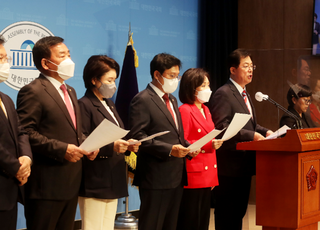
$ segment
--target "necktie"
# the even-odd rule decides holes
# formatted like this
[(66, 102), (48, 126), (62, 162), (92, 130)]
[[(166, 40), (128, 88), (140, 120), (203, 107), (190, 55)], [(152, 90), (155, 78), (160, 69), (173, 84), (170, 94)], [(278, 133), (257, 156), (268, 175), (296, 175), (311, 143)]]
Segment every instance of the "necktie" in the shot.
[(248, 109), (248, 110), (250, 113), (251, 115), (251, 111), (248, 105), (248, 100), (247, 95), (245, 90), (243, 90), (242, 95), (244, 99), (246, 105)]
[(164, 94), (163, 97), (164, 100), (168, 109), (172, 116), (175, 123), (175, 119), (173, 111), (170, 105), (168, 94)]
[(7, 114), (6, 111), (3, 106), (1, 97), (0, 100), (0, 106), (3, 111), (3, 112), (7, 118)]
[(60, 88), (63, 92), (64, 94), (64, 98), (66, 105), (68, 111), (73, 122), (75, 129), (76, 127), (76, 119), (75, 114), (70, 101), (66, 87), (63, 83), (60, 87)]

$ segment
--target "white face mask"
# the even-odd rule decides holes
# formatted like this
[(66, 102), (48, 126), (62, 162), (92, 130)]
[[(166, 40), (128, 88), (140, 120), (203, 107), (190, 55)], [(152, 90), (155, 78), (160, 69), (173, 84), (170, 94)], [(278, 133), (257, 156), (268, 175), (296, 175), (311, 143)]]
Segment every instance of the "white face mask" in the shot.
[(208, 102), (212, 93), (212, 90), (211, 92), (210, 88), (200, 91), (197, 91), (198, 93), (199, 94), (195, 96), (197, 97), (199, 102), (201, 103), (205, 103)]
[(164, 78), (162, 75), (162, 77), (164, 81), (164, 83), (162, 84), (160, 82), (157, 78), (157, 80), (160, 84), (161, 85), (164, 92), (170, 94), (168, 93), (172, 93), (177, 89), (179, 81), (178, 78), (170, 79)]
[(99, 89), (98, 87), (99, 92), (103, 95), (104, 98), (112, 98), (112, 97), (114, 94), (117, 88), (116, 87), (115, 83), (109, 84), (105, 84), (101, 82), (102, 85), (101, 85)]
[(57, 71), (48, 69), (51, 71), (56, 72), (57, 72), (62, 79), (65, 80), (66, 80), (74, 76), (75, 63), (69, 58), (63, 61), (58, 65), (49, 60), (47, 60), (58, 67)]
[(9, 63), (2, 63), (4, 64), (0, 64), (0, 83), (7, 80), (10, 74), (10, 67)]

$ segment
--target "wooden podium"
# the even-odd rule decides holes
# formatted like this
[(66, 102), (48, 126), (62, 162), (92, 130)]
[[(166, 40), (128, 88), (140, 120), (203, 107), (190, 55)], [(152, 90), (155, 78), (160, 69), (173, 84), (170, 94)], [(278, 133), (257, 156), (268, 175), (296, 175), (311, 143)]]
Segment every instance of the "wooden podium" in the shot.
[(238, 143), (237, 150), (256, 150), (256, 224), (263, 226), (262, 230), (317, 230), (320, 219), (320, 186), (319, 182), (320, 162), (320, 128), (309, 128), (311, 129), (289, 130), (285, 137), (272, 140), (268, 140)]

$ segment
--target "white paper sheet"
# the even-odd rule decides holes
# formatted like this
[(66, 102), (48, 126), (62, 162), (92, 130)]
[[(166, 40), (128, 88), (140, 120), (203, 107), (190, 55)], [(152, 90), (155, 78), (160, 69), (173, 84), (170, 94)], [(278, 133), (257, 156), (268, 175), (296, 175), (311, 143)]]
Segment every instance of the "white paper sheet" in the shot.
[(251, 117), (251, 115), (250, 114), (246, 114), (236, 113), (233, 118), (231, 122), (226, 131), (221, 139), (225, 141), (228, 140), (234, 136), (244, 127)]
[(276, 131), (272, 134), (265, 138), (268, 139), (274, 139), (286, 133), (288, 129), (289, 130), (292, 128), (290, 128), (286, 125), (283, 126)]
[(217, 130), (215, 129), (213, 130), (203, 137), (189, 146), (190, 152), (193, 152), (199, 149), (209, 142), (209, 141), (213, 139), (223, 131), (224, 130)]
[(144, 141), (145, 141), (155, 138), (155, 137), (163, 135), (168, 133), (171, 131), (162, 131), (164, 132), (159, 132), (155, 134), (149, 136), (140, 140), (136, 141), (129, 142), (130, 145), (132, 145), (143, 142)]
[(100, 148), (126, 136), (129, 131), (123, 129), (106, 119), (104, 119), (95, 129), (86, 139), (80, 146), (80, 148), (84, 149), (85, 151), (90, 152), (94, 151)]

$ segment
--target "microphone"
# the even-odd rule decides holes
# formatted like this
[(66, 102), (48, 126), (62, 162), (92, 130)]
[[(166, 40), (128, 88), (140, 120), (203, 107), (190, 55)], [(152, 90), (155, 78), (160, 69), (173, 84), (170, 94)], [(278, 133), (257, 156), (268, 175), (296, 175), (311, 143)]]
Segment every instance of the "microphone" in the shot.
[(257, 92), (255, 95), (255, 99), (260, 102), (263, 100), (267, 100), (269, 97), (269, 96), (264, 94), (260, 92)]
[(273, 104), (278, 108), (282, 110), (284, 112), (290, 116), (295, 119), (297, 126), (298, 129), (300, 129), (302, 128), (302, 124), (300, 119), (295, 115), (279, 104), (273, 100), (267, 95), (260, 92), (258, 92), (255, 94), (255, 98), (258, 102), (262, 102), (263, 100), (267, 100)]

